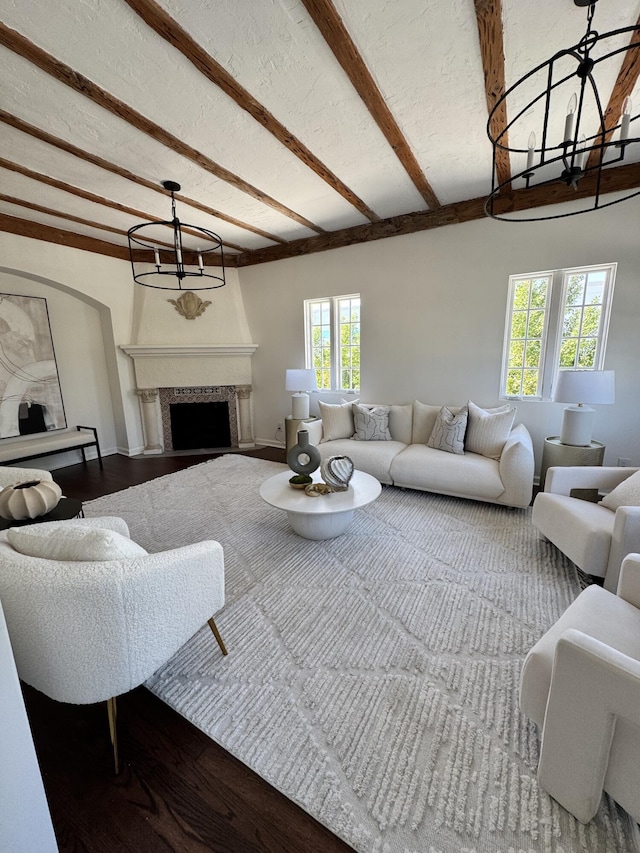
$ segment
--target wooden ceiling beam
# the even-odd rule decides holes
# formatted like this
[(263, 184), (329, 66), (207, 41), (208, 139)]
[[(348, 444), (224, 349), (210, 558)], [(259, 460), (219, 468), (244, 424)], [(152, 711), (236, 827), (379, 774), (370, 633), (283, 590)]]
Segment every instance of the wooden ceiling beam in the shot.
[[(503, 40), (502, 9), (501, 0), (474, 0), (476, 18), (484, 76), (487, 107), (489, 115), (505, 92), (505, 64)], [(501, 185), (511, 180), (511, 170), (509, 152), (499, 147), (496, 151), (496, 184)], [(506, 101), (502, 106), (493, 116), (490, 129), (494, 140), (505, 130), (507, 124)], [(506, 131), (501, 138), (501, 144), (508, 147), (508, 134)]]
[(60, 218), (97, 229), (103, 230), (126, 238), (127, 232), (121, 229), (66, 213), (61, 212), (26, 200), (0, 193), (0, 201), (23, 207), (38, 212)]
[(281, 122), (230, 75), (228, 71), (208, 53), (154, 0), (124, 0), (145, 23), (189, 60), (208, 80), (218, 87), (318, 176), (368, 219), (373, 222), (380, 221), (380, 217), (324, 164), (311, 151), (308, 147), (284, 126)]
[[(344, 229), (315, 237), (293, 241), (285, 246), (275, 246), (251, 251), (238, 256), (236, 264), (240, 267), (305, 255), (394, 236), (398, 236), (479, 219), (485, 217), (484, 206), (485, 198), (477, 198), (444, 206), (435, 211), (415, 212), (386, 219), (381, 222)], [(520, 189), (506, 194), (496, 201), (496, 211), (503, 212), (524, 210), (572, 201), (593, 196), (595, 191), (595, 181), (587, 176), (580, 181), (577, 191), (567, 186), (562, 182), (528, 189)], [(640, 162), (620, 167), (605, 169), (602, 176), (601, 193), (605, 194), (639, 188), (640, 193)], [(496, 223), (496, 227), (518, 227), (512, 223)]]
[(91, 237), (51, 226), (0, 213), (0, 231), (28, 237), (47, 242), (66, 246), (124, 260), (129, 260), (129, 251), (127, 247), (114, 244)]
[[(130, 262), (130, 255), (128, 247), (115, 244), (71, 231), (0, 213), (0, 232), (10, 233), (50, 243), (62, 245)], [(150, 259), (151, 253), (140, 250), (134, 250), (134, 260), (143, 262)], [(218, 256), (205, 256), (205, 265), (216, 267), (223, 266)], [(237, 267), (237, 259), (239, 255), (228, 255), (224, 256), (224, 267)], [(185, 259), (192, 255), (192, 263), (196, 263), (195, 252), (185, 252)]]
[(431, 209), (438, 209), (440, 203), (418, 162), (408, 142), (397, 123), (383, 96), (331, 0), (302, 0), (303, 4), (373, 118), (427, 205)]
[[(640, 74), (640, 48), (626, 51), (622, 65), (612, 91), (604, 116), (604, 128), (614, 128), (618, 125), (623, 103), (626, 97), (632, 94)], [(587, 168), (592, 168), (596, 166), (600, 155), (598, 150), (594, 150), (590, 153), (587, 163)], [(631, 35), (630, 43), (640, 44), (640, 15), (635, 26), (639, 28), (636, 32)], [(609, 141), (613, 134), (613, 129), (605, 133), (605, 142)]]
[[(295, 257), (390, 237), (399, 236), (484, 218), (484, 197), (441, 206), (438, 210), (405, 214), (375, 223), (344, 229), (330, 233), (235, 255), (225, 255), (224, 265), (228, 267), (241, 267)], [(0, 230), (98, 253), (129, 260), (128, 249), (103, 241), (0, 213)], [(552, 185), (521, 189), (506, 194), (496, 202), (497, 211), (502, 212), (525, 210), (585, 198), (594, 195), (595, 181), (587, 176), (581, 180), (576, 191), (559, 181)], [(603, 170), (601, 190), (603, 194), (640, 189), (640, 162)], [(504, 227), (509, 223), (496, 223), (496, 227)]]
[[(30, 136), (89, 163), (158, 193), (168, 198), (167, 192), (159, 182), (155, 183), (133, 173), (113, 163), (75, 146), (26, 122), (18, 117), (0, 108), (0, 121)], [(285, 244), (286, 240), (235, 218), (218, 210), (209, 207), (196, 200), (181, 194), (175, 194), (175, 198), (181, 202), (238, 227), (256, 234), (271, 241)]]
[(57, 59), (23, 36), (0, 21), (0, 44), (33, 64), (57, 80), (132, 126), (215, 176), (300, 224), (317, 233), (326, 233), (324, 229), (287, 207), (225, 168), (124, 103), (96, 84)]
[[(145, 221), (162, 223), (161, 219), (142, 211), (105, 198), (30, 169), (14, 162), (0, 157), (0, 167), (19, 174), (88, 201), (95, 203), (128, 215), (132, 215)], [(244, 247), (225, 241), (224, 245), (240, 252), (247, 251)], [(199, 237), (197, 232), (184, 228), (185, 232)]]

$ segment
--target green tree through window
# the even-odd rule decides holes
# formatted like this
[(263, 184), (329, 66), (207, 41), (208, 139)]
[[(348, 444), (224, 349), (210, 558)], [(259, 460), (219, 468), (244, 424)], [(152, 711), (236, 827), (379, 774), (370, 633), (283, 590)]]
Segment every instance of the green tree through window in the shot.
[(360, 307), (361, 303), (359, 294), (310, 300), (305, 300), (305, 329), (307, 366), (316, 369), (318, 390), (360, 391)]
[(549, 399), (553, 380), (558, 369), (602, 369), (610, 309), (613, 293), (616, 263), (597, 267), (563, 270), (510, 277), (509, 304), (503, 361), (501, 396), (527, 399)]

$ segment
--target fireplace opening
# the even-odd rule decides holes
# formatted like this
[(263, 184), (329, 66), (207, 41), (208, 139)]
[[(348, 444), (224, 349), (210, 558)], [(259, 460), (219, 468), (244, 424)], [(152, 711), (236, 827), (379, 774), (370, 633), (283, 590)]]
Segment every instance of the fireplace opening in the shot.
[(231, 435), (229, 419), (229, 402), (186, 402), (184, 403), (171, 403), (169, 407), (172, 443), (174, 450), (180, 450), (231, 447)]

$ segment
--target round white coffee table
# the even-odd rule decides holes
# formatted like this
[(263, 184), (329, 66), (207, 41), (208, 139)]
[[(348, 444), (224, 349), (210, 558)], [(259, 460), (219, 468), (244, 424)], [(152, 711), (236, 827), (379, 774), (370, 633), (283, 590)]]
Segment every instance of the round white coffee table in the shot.
[[(373, 477), (361, 471), (355, 471), (347, 490), (314, 497), (306, 495), (304, 491), (291, 488), (288, 481), (294, 475), (292, 471), (287, 470), (268, 479), (262, 483), (259, 493), (265, 502), (279, 509), (286, 511), (290, 525), (297, 534), (307, 539), (322, 540), (336, 537), (345, 532), (352, 520), (355, 510), (374, 501), (381, 494), (381, 484)], [(314, 476), (314, 482), (322, 482), (319, 476)]]

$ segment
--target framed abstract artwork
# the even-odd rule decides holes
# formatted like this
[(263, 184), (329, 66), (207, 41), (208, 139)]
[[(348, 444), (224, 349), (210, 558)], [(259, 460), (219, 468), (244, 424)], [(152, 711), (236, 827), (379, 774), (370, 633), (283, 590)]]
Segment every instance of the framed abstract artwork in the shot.
[(0, 293), (0, 439), (9, 437), (61, 429), (67, 426), (50, 326), (46, 298), (13, 295)]

